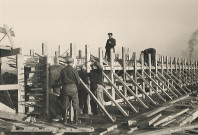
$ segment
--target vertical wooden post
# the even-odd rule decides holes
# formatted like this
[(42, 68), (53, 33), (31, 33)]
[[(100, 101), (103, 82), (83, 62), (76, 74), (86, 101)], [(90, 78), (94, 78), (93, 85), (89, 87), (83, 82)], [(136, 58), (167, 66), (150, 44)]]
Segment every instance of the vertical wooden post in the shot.
[(169, 70), (169, 60), (167, 55), (166, 57), (166, 70), (167, 74)]
[[(137, 83), (137, 59), (136, 52), (133, 53), (134, 57), (134, 79)], [(137, 96), (138, 94), (138, 88), (139, 87), (135, 86), (135, 92)]]
[(46, 43), (42, 43), (42, 56), (43, 54), (45, 59), (45, 63), (46, 67), (45, 65), (46, 70), (45, 68), (46, 79), (45, 77), (46, 81), (45, 87), (46, 89), (46, 113), (48, 118), (49, 118), (49, 114), (50, 116), (49, 111), (49, 95), (50, 91), (49, 86), (49, 70), (48, 57), (47, 48), (47, 44)]
[(198, 81), (198, 79), (197, 74), (198, 76), (197, 69), (197, 61), (195, 61), (195, 72), (196, 78), (195, 76), (196, 80), (196, 84)]
[[(144, 77), (144, 54), (142, 53), (140, 54), (141, 64), (141, 70), (142, 68), (141, 73), (142, 77)], [(145, 92), (145, 83), (146, 82), (142, 81), (142, 88)], [(145, 95), (143, 93), (143, 98), (145, 98)]]
[[(157, 74), (158, 70), (158, 58), (156, 53), (155, 58), (155, 75), (158, 76)], [(156, 82), (158, 85), (158, 80), (156, 78)], [(156, 85), (156, 89), (158, 92), (158, 87)]]
[(172, 57), (170, 57), (170, 71), (172, 74), (173, 69), (172, 71), (173, 67), (172, 62)]
[[(169, 60), (167, 55), (166, 57), (166, 70), (167, 74), (169, 70)], [(169, 84), (168, 82), (168, 86), (169, 88)], [(168, 80), (169, 82), (169, 79)]]
[[(164, 68), (164, 56), (162, 54), (161, 59), (161, 73), (163, 76)], [(163, 84), (162, 85), (163, 90), (165, 88)]]
[(34, 58), (34, 50), (32, 49), (30, 49), (30, 56), (33, 56)]
[[(124, 47), (122, 47), (122, 59), (123, 73), (123, 80), (126, 84), (126, 51)], [(126, 87), (123, 86), (124, 90), (123, 88), (124, 92), (124, 95), (127, 96), (127, 91)]]
[(60, 44), (58, 47), (58, 56), (62, 55), (61, 54)]
[[(151, 61), (151, 54), (147, 55), (149, 56), (148, 59), (149, 64), (148, 62), (149, 65), (149, 76), (151, 77), (152, 64)], [(149, 95), (152, 95), (152, 90), (150, 86), (149, 88)], [(149, 80), (150, 85), (151, 87), (152, 86), (152, 82), (150, 81)]]
[(19, 87), (18, 90), (18, 108), (17, 112), (21, 113), (25, 113), (25, 107), (26, 106), (22, 105), (25, 100), (25, 82), (21, 80), (24, 80), (24, 62), (23, 55), (19, 54), (18, 53), (16, 57), (17, 69), (17, 73), (18, 87)]
[[(186, 70), (187, 69), (186, 64), (186, 59), (184, 59), (184, 74)], [(188, 84), (187, 78), (185, 76), (184, 79), (187, 84)]]
[(47, 44), (46, 43), (42, 43), (42, 55), (45, 55), (43, 56), (47, 55)]
[[(90, 49), (88, 45), (85, 45), (85, 57), (86, 69), (87, 73), (90, 73), (90, 63), (91, 65), (90, 60)], [(88, 95), (87, 98), (88, 114), (91, 114), (91, 110), (90, 101), (90, 95)]]
[[(113, 73), (115, 72), (114, 65), (114, 58), (115, 56), (112, 48), (110, 51), (110, 60), (111, 74), (110, 72), (111, 76), (112, 77), (110, 77), (112, 82), (114, 83), (114, 77)], [(115, 90), (112, 86), (111, 89), (112, 98), (115, 100)], [(112, 105), (114, 105), (113, 103)]]

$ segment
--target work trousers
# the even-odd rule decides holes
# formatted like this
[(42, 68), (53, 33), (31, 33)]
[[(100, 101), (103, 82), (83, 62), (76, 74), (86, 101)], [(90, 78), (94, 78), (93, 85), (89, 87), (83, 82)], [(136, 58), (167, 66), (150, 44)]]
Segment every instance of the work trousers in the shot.
[[(92, 93), (96, 96), (99, 102), (104, 106), (103, 90), (103, 86), (99, 84), (93, 84), (95, 85), (91, 85), (91, 89)], [(97, 105), (97, 104), (92, 98), (90, 102), (92, 113), (94, 114), (98, 114), (98, 112), (101, 112)]]
[(67, 85), (63, 85), (61, 93), (61, 97), (62, 103), (64, 108), (62, 109), (67, 110), (68, 110), (70, 105), (71, 100), (72, 102), (73, 107), (76, 111), (79, 107), (79, 103), (78, 96), (77, 86), (74, 84), (65, 84)]
[(83, 86), (80, 84), (78, 88), (78, 92), (79, 102), (79, 106), (81, 110), (82, 108), (83, 113), (88, 113), (88, 111), (87, 98), (88, 94)]

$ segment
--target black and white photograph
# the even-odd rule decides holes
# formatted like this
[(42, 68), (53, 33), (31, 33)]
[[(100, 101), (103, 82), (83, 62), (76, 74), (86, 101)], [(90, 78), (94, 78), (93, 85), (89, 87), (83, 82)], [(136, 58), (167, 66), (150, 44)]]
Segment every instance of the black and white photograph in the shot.
[(198, 0), (0, 0), (0, 135), (131, 135), (198, 135)]

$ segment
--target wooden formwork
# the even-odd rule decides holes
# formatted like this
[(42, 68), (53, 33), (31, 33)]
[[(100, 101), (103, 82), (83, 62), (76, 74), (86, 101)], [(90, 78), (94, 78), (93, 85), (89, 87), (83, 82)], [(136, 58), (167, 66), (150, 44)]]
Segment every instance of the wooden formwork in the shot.
[[(4, 84), (4, 83), (1, 79), (0, 91), (4, 93), (8, 101), (9, 101), (8, 104), (5, 105), (13, 108), (12, 109), (16, 112), (23, 113), (25, 112), (25, 109), (23, 105), (21, 105), (25, 100), (24, 80), (24, 69), (23, 60), (22, 49), (20, 48), (15, 48), (15, 46), (14, 41), (12, 37), (15, 36), (14, 32), (8, 26), (4, 24), (4, 27), (0, 27), (0, 33), (1, 33), (5, 34), (1, 40), (5, 37), (8, 37), (10, 44), (11, 45), (0, 45), (0, 62), (1, 60), (0, 67), (0, 74), (2, 70), (1, 67), (2, 62), (3, 63), (8, 63), (6, 64), (10, 66), (9, 67), (16, 69), (17, 73), (17, 82), (14, 84)], [(18, 96), (17, 98), (18, 102), (16, 107), (14, 107), (12, 99), (11, 99), (9, 91), (14, 91), (12, 90), (17, 90), (17, 94)], [(5, 61), (4, 62), (3, 58), (7, 57), (7, 60)]]
[[(76, 50), (74, 50), (75, 46), (72, 44), (70, 44), (70, 55), (68, 54), (64, 57), (70, 57), (76, 58), (75, 64), (77, 68), (82, 65), (85, 65), (88, 73), (90, 72), (90, 59), (94, 59), (98, 61), (103, 67), (103, 74), (105, 81), (104, 96), (109, 99), (105, 99), (105, 107), (102, 107), (97, 99), (91, 92), (89, 88), (85, 86), (91, 98), (95, 100), (102, 109), (109, 119), (110, 121), (114, 122), (115, 120), (111, 115), (106, 108), (108, 106), (114, 106), (125, 116), (129, 116), (128, 111), (122, 106), (127, 106), (132, 112), (138, 113), (141, 108), (146, 108), (153, 107), (157, 105), (168, 101), (181, 96), (192, 92), (189, 86), (196, 87), (197, 85), (197, 61), (169, 57), (167, 56), (156, 55), (156, 61), (154, 65), (151, 64), (151, 54), (149, 54), (149, 63), (144, 65), (144, 57), (142, 53), (139, 58), (135, 52), (130, 54), (131, 53), (126, 52), (127, 49), (123, 47), (122, 50), (122, 58), (119, 58), (119, 54), (111, 53), (111, 58), (109, 63), (104, 58), (102, 47), (98, 49), (98, 57), (91, 54), (89, 46), (85, 45), (85, 56), (82, 56), (82, 52), (83, 51), (79, 50), (79, 56), (76, 56)], [(64, 60), (63, 57), (57, 57), (60, 64), (64, 64)], [(133, 105), (134, 102), (137, 105)]]

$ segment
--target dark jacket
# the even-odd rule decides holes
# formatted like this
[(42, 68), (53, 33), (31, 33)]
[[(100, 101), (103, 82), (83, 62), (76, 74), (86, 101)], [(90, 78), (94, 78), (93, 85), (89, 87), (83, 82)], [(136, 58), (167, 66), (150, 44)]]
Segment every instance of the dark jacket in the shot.
[[(104, 48), (106, 48), (106, 52), (109, 53), (111, 48), (113, 48), (113, 50), (116, 45), (116, 40), (113, 38), (109, 38), (106, 43), (106, 47)], [(115, 51), (115, 50), (114, 49), (114, 51)]]
[(67, 65), (66, 67), (61, 70), (61, 83), (62, 85), (67, 84), (74, 84), (79, 85), (80, 83), (80, 79), (78, 73), (71, 65)]
[(102, 76), (103, 69), (101, 65), (100, 66), (99, 62), (94, 62), (95, 66), (96, 64), (97, 69), (94, 69), (90, 71), (90, 79), (91, 85), (95, 85), (98, 84), (103, 85), (103, 74)]

